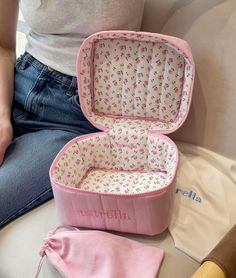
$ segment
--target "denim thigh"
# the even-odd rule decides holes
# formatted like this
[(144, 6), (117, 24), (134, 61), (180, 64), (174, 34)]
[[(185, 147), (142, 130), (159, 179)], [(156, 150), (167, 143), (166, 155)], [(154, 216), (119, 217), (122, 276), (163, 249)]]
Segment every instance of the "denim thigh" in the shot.
[(65, 144), (67, 142), (76, 136), (76, 134), (70, 132), (58, 130), (41, 130), (36, 132), (30, 132), (14, 139), (8, 148), (5, 157), (4, 162), (0, 168), (0, 227), (33, 208), (52, 198), (52, 191), (49, 176), (49, 169), (52, 162), (57, 153)]
[(78, 99), (77, 81), (76, 78), (56, 71), (41, 63), (29, 54), (26, 53), (17, 60), (15, 68), (15, 92), (14, 94), (12, 114), (14, 128), (17, 135), (20, 135), (28, 132), (46, 129), (57, 129), (74, 132), (74, 133), (83, 134), (98, 131), (85, 117), (82, 112)]
[(83, 134), (97, 131), (84, 116), (80, 108), (78, 100), (78, 95), (76, 78), (58, 72), (35, 60), (30, 54), (26, 53), (17, 60), (15, 68), (15, 90), (13, 102), (12, 117), (14, 129), (14, 138), (7, 150), (3, 164), (0, 168), (0, 227), (27, 211), (51, 198), (52, 192), (49, 177), (49, 168), (54, 158), (59, 151), (68, 141), (77, 136)]

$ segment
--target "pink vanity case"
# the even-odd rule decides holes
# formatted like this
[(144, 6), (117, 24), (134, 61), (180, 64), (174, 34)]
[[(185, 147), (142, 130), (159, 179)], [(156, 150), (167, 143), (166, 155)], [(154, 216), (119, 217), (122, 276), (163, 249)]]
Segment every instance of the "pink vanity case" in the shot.
[(194, 64), (191, 52), (186, 42), (178, 38), (152, 33), (125, 31), (106, 31), (94, 34), (85, 40), (80, 48), (77, 60), (77, 68), (78, 88), (81, 107), (84, 114), (90, 122), (102, 132), (79, 136), (70, 141), (59, 153), (55, 159), (50, 169), (50, 177), (54, 194), (56, 206), (61, 222), (65, 225), (152, 235), (159, 234), (169, 226), (175, 177), (178, 164), (178, 151), (176, 146), (166, 135), (178, 129), (186, 119), (190, 107), (194, 77)]

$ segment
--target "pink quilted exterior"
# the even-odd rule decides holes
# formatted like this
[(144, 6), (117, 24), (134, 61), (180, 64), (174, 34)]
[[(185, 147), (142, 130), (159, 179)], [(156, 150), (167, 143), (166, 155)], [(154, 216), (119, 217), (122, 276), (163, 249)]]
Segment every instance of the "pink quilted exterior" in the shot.
[(174, 143), (167, 137), (163, 135), (174, 131), (183, 123), (189, 110), (191, 99), (194, 76), (194, 66), (190, 50), (185, 42), (176, 38), (151, 33), (115, 31), (108, 31), (95, 34), (86, 39), (80, 49), (77, 62), (78, 83), (82, 110), (88, 119), (97, 127), (105, 131), (78, 137), (70, 141), (60, 152), (55, 159), (50, 170), (50, 175), (56, 204), (62, 224), (153, 235), (160, 233), (166, 229), (169, 223), (175, 175), (178, 163), (178, 152)]

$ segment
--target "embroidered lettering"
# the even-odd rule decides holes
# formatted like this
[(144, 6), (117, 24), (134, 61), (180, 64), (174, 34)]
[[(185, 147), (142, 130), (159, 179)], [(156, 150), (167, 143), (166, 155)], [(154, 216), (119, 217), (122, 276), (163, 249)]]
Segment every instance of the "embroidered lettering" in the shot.
[(182, 194), (182, 195), (191, 199), (194, 201), (199, 202), (197, 203), (202, 203), (202, 199), (201, 197), (197, 195), (197, 193), (191, 190), (181, 189), (182, 188), (177, 188), (176, 190), (176, 194)]
[(92, 210), (80, 210), (79, 212), (80, 216), (87, 217), (105, 218), (111, 219), (124, 220), (131, 220), (130, 216), (125, 212), (121, 212), (120, 210), (100, 211)]

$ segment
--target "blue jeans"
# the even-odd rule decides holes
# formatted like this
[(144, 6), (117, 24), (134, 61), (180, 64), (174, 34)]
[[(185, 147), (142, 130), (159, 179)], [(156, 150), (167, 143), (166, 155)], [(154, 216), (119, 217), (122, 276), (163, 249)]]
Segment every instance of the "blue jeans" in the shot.
[(15, 88), (12, 111), (12, 121), (14, 132), (14, 138), (7, 150), (4, 162), (0, 169), (0, 227), (6, 224), (27, 211), (52, 198), (52, 191), (49, 178), (49, 168), (54, 158), (60, 149), (71, 139), (79, 135), (98, 131), (84, 116), (78, 102), (78, 94), (76, 77), (69, 76), (56, 71), (39, 62), (29, 54), (26, 53), (17, 60), (15, 68)]

